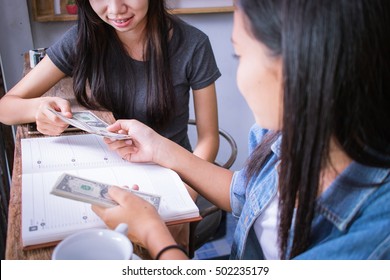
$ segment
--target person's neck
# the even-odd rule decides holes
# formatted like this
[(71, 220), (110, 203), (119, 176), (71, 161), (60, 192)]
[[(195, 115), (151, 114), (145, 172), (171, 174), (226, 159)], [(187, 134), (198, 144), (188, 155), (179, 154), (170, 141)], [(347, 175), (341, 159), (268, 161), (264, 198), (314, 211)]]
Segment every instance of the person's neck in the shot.
[(119, 38), (124, 45), (130, 57), (131, 57), (136, 60), (143, 61), (144, 59), (145, 48), (146, 40), (146, 29), (144, 25), (142, 28), (140, 28), (126, 32), (117, 32)]
[(320, 189), (320, 193), (324, 192), (332, 183), (336, 178), (340, 174), (348, 167), (352, 160), (345, 152), (337, 142), (332, 138), (329, 149), (329, 159), (321, 173)]

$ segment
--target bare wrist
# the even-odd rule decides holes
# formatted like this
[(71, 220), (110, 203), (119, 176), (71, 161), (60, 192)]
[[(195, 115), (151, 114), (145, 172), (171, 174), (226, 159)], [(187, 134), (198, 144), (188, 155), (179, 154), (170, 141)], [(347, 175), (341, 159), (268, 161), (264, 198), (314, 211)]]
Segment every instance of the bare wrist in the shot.
[[(168, 256), (173, 256), (170, 258), (179, 258), (171, 254), (175, 254), (180, 253), (179, 249), (175, 250), (172, 248), (172, 252), (167, 252), (171, 250), (171, 249), (163, 249), (169, 246), (177, 246), (176, 242), (163, 221), (160, 222), (162, 223), (154, 224), (153, 229), (149, 230), (145, 237), (144, 244), (150, 255), (155, 259), (156, 257), (160, 258)], [(183, 253), (180, 258), (185, 257)], [(173, 252), (178, 250), (179, 252)], [(185, 252), (184, 250), (181, 252)]]

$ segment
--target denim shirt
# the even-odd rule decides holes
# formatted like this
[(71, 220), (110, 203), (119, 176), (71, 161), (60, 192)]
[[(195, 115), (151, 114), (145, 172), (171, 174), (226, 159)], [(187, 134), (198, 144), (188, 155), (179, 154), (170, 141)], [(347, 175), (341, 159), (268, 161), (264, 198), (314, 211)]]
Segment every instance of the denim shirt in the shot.
[[(353, 161), (317, 199), (315, 213), (312, 224), (310, 247), (305, 251), (294, 259), (390, 259), (390, 169), (365, 166)], [(256, 220), (263, 212), (276, 194), (278, 183), (278, 172), (276, 168), (280, 152), (281, 136), (271, 147), (272, 153), (271, 158), (263, 168), (256, 178), (252, 178), (246, 187), (245, 169), (234, 173), (231, 185), (230, 197), (233, 217), (239, 218), (234, 236), (231, 254), (231, 259), (264, 259), (263, 254), (253, 229), (253, 225)], [(254, 124), (249, 135), (249, 149), (250, 153), (261, 141), (267, 131)]]

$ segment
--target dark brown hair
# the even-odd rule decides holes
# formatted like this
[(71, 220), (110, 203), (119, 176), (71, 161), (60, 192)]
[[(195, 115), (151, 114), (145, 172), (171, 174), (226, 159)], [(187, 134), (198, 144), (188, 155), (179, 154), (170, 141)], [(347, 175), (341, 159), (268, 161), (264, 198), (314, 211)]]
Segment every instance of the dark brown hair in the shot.
[[(283, 66), (284, 110), (281, 147), (281, 162), (279, 178), (280, 211), (279, 239), (282, 258), (293, 258), (306, 250), (310, 245), (311, 226), (318, 194), (321, 169), (328, 160), (330, 138), (334, 137), (339, 145), (353, 160), (369, 166), (390, 167), (390, 131), (388, 125), (390, 118), (388, 91), (390, 87), (390, 39), (390, 1), (376, 0), (238, 0), (237, 5), (246, 15), (249, 29), (253, 36), (267, 46), (273, 55), (282, 56)], [(247, 165), (248, 176), (255, 176), (261, 169), (262, 165), (270, 151), (269, 141), (256, 148)], [(291, 251), (287, 243), (292, 230), (293, 238)], [(294, 208), (297, 214), (293, 220)]]
[[(134, 71), (126, 61), (129, 57), (122, 43), (113, 28), (101, 20), (91, 7), (89, 1), (78, 0), (78, 32), (77, 51), (74, 62), (74, 90), (78, 102), (89, 109), (105, 109), (116, 112), (119, 116), (132, 114), (126, 109), (134, 107), (135, 84)], [(168, 47), (170, 33), (175, 23), (175, 18), (166, 11), (165, 1), (157, 0), (149, 0), (149, 6), (147, 14), (147, 45), (144, 59), (147, 66), (146, 76), (148, 81), (147, 96), (147, 110), (148, 124), (154, 128), (164, 128), (175, 113), (175, 98), (174, 98)], [(91, 87), (91, 95), (87, 91), (87, 85)]]

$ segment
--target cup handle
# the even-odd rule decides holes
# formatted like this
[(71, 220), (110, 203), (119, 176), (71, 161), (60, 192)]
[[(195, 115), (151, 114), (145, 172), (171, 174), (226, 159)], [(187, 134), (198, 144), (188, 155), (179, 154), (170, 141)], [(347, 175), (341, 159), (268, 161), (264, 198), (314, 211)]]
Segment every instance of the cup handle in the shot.
[(127, 236), (128, 230), (128, 225), (124, 223), (122, 223), (118, 225), (115, 229), (115, 231), (120, 233), (126, 236)]

